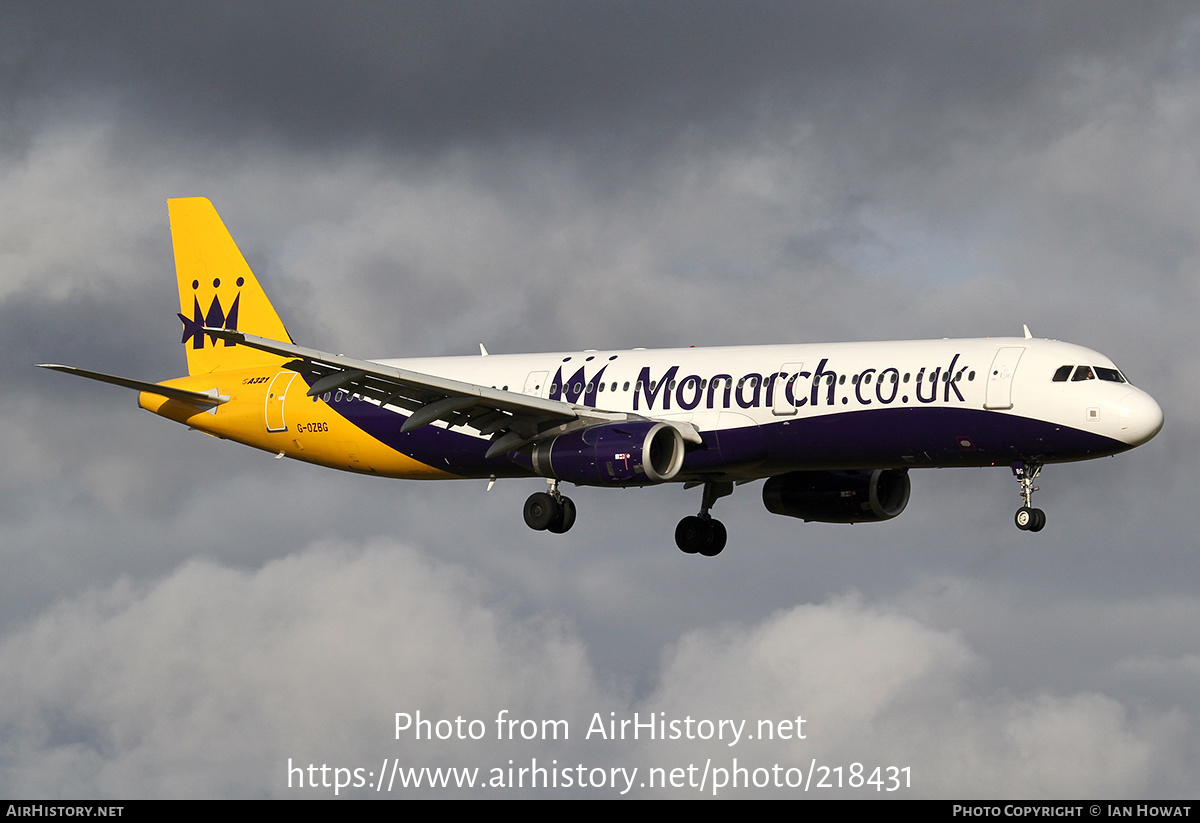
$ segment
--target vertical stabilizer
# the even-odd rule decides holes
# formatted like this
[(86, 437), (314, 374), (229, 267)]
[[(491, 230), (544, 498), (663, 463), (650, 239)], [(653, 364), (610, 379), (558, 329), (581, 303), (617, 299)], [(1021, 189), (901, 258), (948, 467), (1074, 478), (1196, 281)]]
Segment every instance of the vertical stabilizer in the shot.
[(282, 342), (293, 342), (283, 324), (212, 204), (206, 198), (181, 198), (168, 201), (180, 301), (180, 318), (183, 323), (183, 343), (186, 350), (189, 374), (195, 375), (281, 362), (278, 356), (215, 339), (201, 330), (206, 326), (233, 329)]

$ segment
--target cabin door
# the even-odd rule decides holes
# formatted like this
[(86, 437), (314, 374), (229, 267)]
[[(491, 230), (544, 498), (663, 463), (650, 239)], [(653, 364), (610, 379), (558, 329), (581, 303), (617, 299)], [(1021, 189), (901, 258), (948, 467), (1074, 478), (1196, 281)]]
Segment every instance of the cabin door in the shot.
[(773, 382), (772, 393), (772, 411), (775, 416), (790, 416), (796, 414), (796, 393), (799, 389), (800, 379), (799, 374), (803, 367), (803, 363), (797, 362), (783, 364), (776, 375), (771, 378)]
[(1019, 360), (1024, 352), (1024, 347), (1004, 347), (998, 351), (992, 363), (987, 382), (984, 409), (1011, 409), (1013, 405), (1011, 393), (1013, 377)]
[(296, 372), (282, 371), (275, 375), (268, 388), (265, 403), (265, 419), (267, 431), (272, 432), (281, 432), (287, 430), (284, 414), (284, 402), (286, 393), (293, 380), (298, 376)]

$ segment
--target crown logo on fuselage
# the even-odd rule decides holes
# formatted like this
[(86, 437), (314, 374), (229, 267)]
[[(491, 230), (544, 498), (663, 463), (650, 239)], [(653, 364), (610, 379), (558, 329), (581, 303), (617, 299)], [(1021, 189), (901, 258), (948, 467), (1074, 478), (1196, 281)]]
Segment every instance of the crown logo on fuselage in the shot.
[[(204, 349), (204, 328), (223, 328), (227, 330), (236, 330), (240, 297), (240, 290), (235, 296), (227, 315), (221, 304), (219, 294), (214, 296), (207, 313), (203, 313), (198, 298), (194, 296), (194, 306), (193, 317), (189, 318), (181, 313), (176, 313), (184, 326), (181, 343), (186, 345), (190, 339), (194, 350)], [(208, 336), (215, 347), (219, 338), (210, 333)], [(244, 284), (244, 278), (238, 277), (236, 283), (239, 288)], [(214, 288), (219, 288), (221, 280), (215, 279), (213, 283)], [(198, 289), (200, 283), (194, 280), (192, 284), (193, 290)], [(223, 341), (226, 347), (237, 345), (230, 341)]]

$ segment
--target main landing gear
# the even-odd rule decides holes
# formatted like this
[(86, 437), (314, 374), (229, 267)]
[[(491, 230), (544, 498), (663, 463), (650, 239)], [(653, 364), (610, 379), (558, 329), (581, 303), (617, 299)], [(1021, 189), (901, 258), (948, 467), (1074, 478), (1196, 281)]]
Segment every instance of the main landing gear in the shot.
[(727, 539), (727, 530), (721, 522), (712, 518), (708, 511), (718, 498), (732, 494), (734, 483), (725, 481), (705, 481), (701, 509), (698, 515), (683, 518), (678, 524), (675, 535), (677, 545), (683, 552), (711, 557), (718, 555), (725, 547)]
[(1012, 465), (1012, 470), (1021, 487), (1021, 494), (1024, 504), (1015, 514), (1015, 523), (1018, 528), (1024, 531), (1039, 532), (1046, 526), (1046, 513), (1042, 510), (1031, 506), (1032, 494), (1039, 490), (1034, 481), (1040, 473), (1042, 466), (1037, 462), (1023, 463), (1019, 462)]
[(564, 496), (558, 491), (558, 480), (549, 480), (550, 491), (532, 494), (527, 500), (524, 506), (524, 518), (527, 525), (534, 530), (544, 530), (557, 534), (565, 533), (573, 526), (576, 519), (576, 507), (570, 498)]

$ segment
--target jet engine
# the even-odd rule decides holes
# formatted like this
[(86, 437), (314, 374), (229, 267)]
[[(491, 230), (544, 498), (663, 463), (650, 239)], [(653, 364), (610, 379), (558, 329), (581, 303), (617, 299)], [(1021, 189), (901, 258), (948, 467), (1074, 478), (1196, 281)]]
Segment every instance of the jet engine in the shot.
[(800, 518), (806, 521), (837, 523), (879, 522), (894, 518), (904, 510), (908, 502), (911, 488), (908, 469), (890, 469), (827, 471), (799, 471), (768, 478), (763, 489), (763, 502), (772, 513)]
[(566, 434), (535, 444), (532, 450), (532, 467), (537, 474), (582, 485), (619, 486), (654, 484), (672, 480), (682, 467), (685, 451), (683, 437), (678, 429), (666, 423), (649, 421), (633, 421), (595, 426)]

